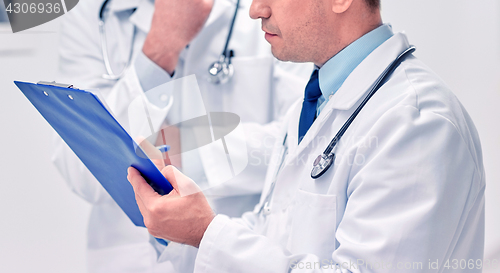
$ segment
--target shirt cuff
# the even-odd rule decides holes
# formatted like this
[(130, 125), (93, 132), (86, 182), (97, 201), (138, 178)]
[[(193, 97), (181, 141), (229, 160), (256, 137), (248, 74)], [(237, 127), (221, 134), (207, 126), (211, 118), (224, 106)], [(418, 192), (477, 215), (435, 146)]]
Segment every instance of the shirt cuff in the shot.
[(135, 60), (134, 65), (139, 82), (142, 88), (145, 92), (169, 81), (173, 79), (168, 73), (155, 63), (151, 60), (140, 50)]
[(161, 255), (165, 250), (168, 246), (169, 245), (164, 245), (157, 241), (157, 239), (151, 235), (149, 235), (149, 242), (154, 249), (156, 253), (157, 257), (156, 256), (157, 260), (159, 259)]
[(222, 231), (225, 227), (231, 220), (228, 216), (222, 215), (216, 215), (212, 221), (207, 228), (202, 239), (200, 243), (196, 260), (195, 264), (195, 268), (205, 269), (210, 267), (210, 258), (211, 250), (216, 247), (216, 241)]

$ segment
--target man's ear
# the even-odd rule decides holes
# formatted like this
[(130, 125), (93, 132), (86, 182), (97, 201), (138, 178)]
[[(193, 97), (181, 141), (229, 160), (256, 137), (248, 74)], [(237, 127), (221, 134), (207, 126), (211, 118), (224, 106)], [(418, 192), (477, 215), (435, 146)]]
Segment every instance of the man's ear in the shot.
[(335, 13), (339, 14), (343, 13), (348, 10), (351, 5), (353, 1), (354, 0), (331, 0), (332, 2), (332, 11)]

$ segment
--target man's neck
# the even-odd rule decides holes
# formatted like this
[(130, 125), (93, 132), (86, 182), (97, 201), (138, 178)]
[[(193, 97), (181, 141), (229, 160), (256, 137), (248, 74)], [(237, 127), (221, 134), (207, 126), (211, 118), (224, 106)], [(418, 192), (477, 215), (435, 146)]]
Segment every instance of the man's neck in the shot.
[(320, 68), (329, 60), (355, 41), (382, 25), (382, 21), (379, 15), (373, 22), (368, 24), (364, 22), (361, 26), (340, 28), (339, 30), (341, 34), (337, 37), (343, 37), (336, 43), (332, 43), (331, 49), (327, 51), (330, 54), (325, 54), (324, 58), (320, 60), (314, 62), (316, 66)]

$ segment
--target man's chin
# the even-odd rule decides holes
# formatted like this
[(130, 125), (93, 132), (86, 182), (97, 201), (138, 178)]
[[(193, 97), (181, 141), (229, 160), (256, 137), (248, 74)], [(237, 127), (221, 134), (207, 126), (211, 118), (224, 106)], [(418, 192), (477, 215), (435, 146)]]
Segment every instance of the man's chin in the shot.
[(292, 61), (289, 58), (288, 59), (285, 53), (284, 55), (282, 50), (279, 50), (277, 49), (273, 46), (271, 46), (271, 51), (273, 56), (277, 59), (281, 61), (287, 62), (285, 61)]
[(277, 50), (273, 45), (271, 48), (272, 55), (277, 59), (284, 62), (288, 62), (301, 63), (310, 62), (310, 60), (306, 60), (302, 58), (301, 59), (299, 55), (289, 54), (288, 54), (282, 50)]

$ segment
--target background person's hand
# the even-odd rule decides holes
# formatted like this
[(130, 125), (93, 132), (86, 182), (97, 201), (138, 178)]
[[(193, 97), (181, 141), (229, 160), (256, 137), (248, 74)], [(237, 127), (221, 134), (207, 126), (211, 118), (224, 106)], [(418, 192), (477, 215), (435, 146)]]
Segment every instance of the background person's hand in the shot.
[(174, 189), (167, 195), (162, 196), (155, 192), (147, 183), (136, 169), (131, 167), (128, 170), (128, 179), (134, 188), (136, 201), (144, 218), (144, 222), (150, 234), (155, 237), (193, 246), (198, 247), (205, 232), (215, 215), (203, 194), (195, 183), (190, 179), (172, 166), (167, 166), (162, 169), (162, 173), (172, 185)]
[(177, 64), (180, 53), (196, 36), (202, 29), (213, 7), (214, 0), (155, 0), (155, 10), (150, 31), (147, 36), (143, 48), (144, 54), (170, 74), (172, 75)]

